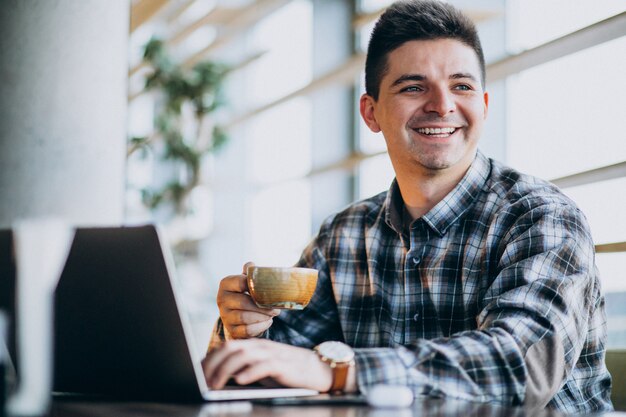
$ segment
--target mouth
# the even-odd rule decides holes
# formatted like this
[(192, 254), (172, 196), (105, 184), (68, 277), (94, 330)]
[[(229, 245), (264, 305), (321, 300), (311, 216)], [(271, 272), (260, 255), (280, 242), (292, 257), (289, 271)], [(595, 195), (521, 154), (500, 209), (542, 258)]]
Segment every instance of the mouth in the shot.
[(454, 127), (444, 127), (440, 128), (430, 127), (424, 127), (422, 128), (418, 128), (412, 129), (416, 132), (423, 135), (434, 138), (446, 138), (454, 134), (458, 129)]

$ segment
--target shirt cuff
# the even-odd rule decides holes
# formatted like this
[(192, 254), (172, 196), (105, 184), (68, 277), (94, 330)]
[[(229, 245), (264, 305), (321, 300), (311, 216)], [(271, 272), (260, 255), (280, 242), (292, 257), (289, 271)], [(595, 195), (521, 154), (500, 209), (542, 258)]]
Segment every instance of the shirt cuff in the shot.
[(220, 345), (226, 340), (228, 340), (226, 336), (226, 331), (220, 318), (218, 318), (213, 329), (208, 348), (207, 353), (216, 347)]
[[(368, 389), (374, 385), (379, 384), (414, 386), (419, 383), (419, 379), (424, 379), (423, 383), (427, 382), (426, 377), (416, 372), (412, 367), (413, 363), (407, 363), (407, 359), (402, 353), (403, 348), (364, 348), (355, 350), (356, 371), (357, 377), (357, 384), (360, 392), (367, 393)], [(415, 355), (409, 355), (409, 362), (415, 362)]]

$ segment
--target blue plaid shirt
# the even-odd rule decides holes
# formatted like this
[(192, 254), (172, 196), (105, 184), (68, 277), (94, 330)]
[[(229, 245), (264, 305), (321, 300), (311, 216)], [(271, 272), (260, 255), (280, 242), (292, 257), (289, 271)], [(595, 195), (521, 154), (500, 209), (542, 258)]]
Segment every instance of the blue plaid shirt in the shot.
[[(298, 265), (320, 270), (317, 291), (305, 311), (283, 311), (265, 335), (273, 340), (309, 348), (328, 340), (340, 340), (355, 348), (358, 388), (363, 392), (376, 383), (408, 385), (418, 395), (455, 397), (475, 401), (554, 408), (566, 412), (610, 410), (610, 377), (605, 366), (606, 317), (596, 268), (593, 241), (585, 218), (575, 204), (551, 184), (503, 166), (479, 153), (461, 182), (429, 212), (405, 228), (402, 223), (403, 204), (395, 180), (389, 191), (356, 203), (325, 221), (316, 237), (304, 251)], [(218, 336), (223, 330), (218, 322)]]

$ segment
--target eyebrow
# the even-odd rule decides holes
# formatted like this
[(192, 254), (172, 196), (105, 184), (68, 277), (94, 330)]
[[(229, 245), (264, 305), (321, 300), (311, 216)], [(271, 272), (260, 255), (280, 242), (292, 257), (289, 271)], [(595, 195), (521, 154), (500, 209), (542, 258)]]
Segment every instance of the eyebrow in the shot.
[[(391, 85), (393, 87), (402, 84), (406, 82), (417, 81), (424, 81), (428, 79), (425, 75), (421, 74), (404, 74), (396, 79)], [(470, 73), (454, 73), (449, 76), (449, 79), (469, 79), (475, 82), (479, 82), (476, 77)]]
[(428, 78), (424, 75), (418, 74), (404, 74), (395, 80), (391, 85), (392, 87), (395, 86), (402, 84), (409, 81), (423, 81), (427, 79)]
[(478, 82), (477, 78), (473, 75), (470, 73), (457, 73), (453, 74), (448, 78), (453, 79), (469, 79), (475, 82)]

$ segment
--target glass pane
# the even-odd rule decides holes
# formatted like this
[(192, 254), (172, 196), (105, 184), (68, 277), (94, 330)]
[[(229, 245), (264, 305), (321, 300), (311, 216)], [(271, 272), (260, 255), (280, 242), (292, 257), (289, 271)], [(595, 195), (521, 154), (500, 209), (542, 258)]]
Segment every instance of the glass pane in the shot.
[[(619, 292), (626, 293), (626, 282), (624, 268), (626, 264), (626, 252), (619, 252), (615, 253), (598, 253), (596, 256), (597, 264), (600, 271), (603, 292), (608, 293), (614, 293)], [(626, 315), (626, 304), (622, 304), (622, 308)]]
[(624, 267), (626, 264), (626, 253), (597, 254), (597, 262), (601, 278), (606, 299), (606, 305), (608, 329), (609, 333), (608, 342), (608, 348), (626, 348), (626, 280), (624, 274)]
[(297, 262), (303, 249), (311, 238), (310, 220), (311, 216), (310, 187), (308, 179), (288, 182), (263, 189), (253, 195), (247, 208), (251, 227), (247, 235), (247, 242), (249, 246), (251, 257), (258, 264), (273, 266), (290, 266)]
[(395, 176), (388, 154), (381, 155), (369, 158), (362, 161), (359, 167), (359, 199), (367, 198), (389, 189), (390, 185)]
[(365, 13), (369, 13), (377, 11), (391, 4), (394, 0), (360, 0), (358, 4), (358, 8), (360, 12)]
[(626, 223), (623, 219), (626, 212), (626, 178), (619, 178), (613, 180), (564, 189), (563, 191), (577, 203), (588, 219), (592, 232), (596, 244), (619, 242), (620, 241), (626, 241)]
[(617, 53), (626, 50), (626, 36), (554, 61), (523, 72), (507, 79), (507, 112), (508, 118), (507, 137), (507, 159), (509, 164), (521, 170), (544, 178), (551, 179), (619, 162), (626, 160), (626, 142), (620, 128), (616, 128), (625, 115), (623, 97), (626, 97), (626, 84), (623, 80), (626, 73), (626, 53)]
[(306, 98), (297, 98), (275, 107), (262, 113), (250, 122), (247, 137), (249, 151), (246, 154), (247, 173), (251, 182), (257, 184), (296, 178), (306, 175), (311, 170), (311, 114), (310, 101)]
[(256, 106), (268, 103), (293, 91), (309, 83), (312, 76), (312, 7), (309, 1), (300, 0), (292, 2), (265, 19), (251, 31), (250, 36), (253, 50), (266, 53), (251, 64), (247, 73), (250, 78), (250, 89), (247, 93), (246, 98), (252, 106)]
[(571, 0), (507, 0), (507, 7), (507, 38), (509, 42), (508, 49), (513, 53), (532, 48), (617, 14), (626, 11), (626, 2), (622, 0)]
[(373, 20), (362, 26), (358, 29), (357, 36), (358, 34), (357, 41), (357, 49), (365, 53), (367, 50), (372, 30), (373, 30), (376, 20)]

